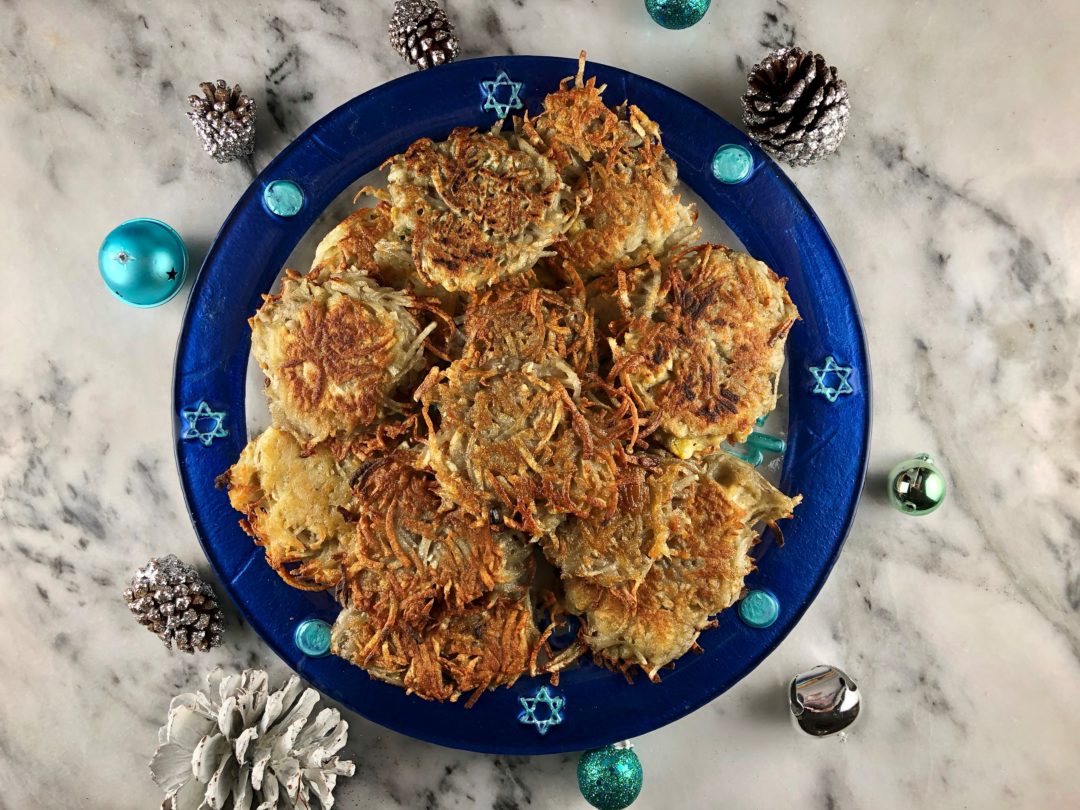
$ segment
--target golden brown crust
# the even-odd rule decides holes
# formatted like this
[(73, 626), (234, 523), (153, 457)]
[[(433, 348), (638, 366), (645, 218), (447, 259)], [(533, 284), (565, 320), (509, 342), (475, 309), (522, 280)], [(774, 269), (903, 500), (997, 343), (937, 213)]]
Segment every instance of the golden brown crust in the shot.
[(612, 375), (633, 395), (643, 418), (656, 424), (667, 448), (681, 458), (718, 447), (723, 440), (741, 441), (751, 432), (755, 420), (775, 408), (778, 377), (783, 365), (785, 339), (798, 314), (780, 278), (762, 262), (719, 245), (701, 245), (672, 256), (662, 267), (652, 262), (595, 283), (591, 293), (598, 318), (610, 331), (609, 343), (614, 363)]
[(613, 112), (602, 100), (603, 86), (598, 87), (594, 78), (583, 80), (584, 62), (582, 58), (577, 76), (562, 82), (559, 90), (546, 97), (543, 111), (536, 119), (520, 122), (521, 134), (554, 162), (566, 183), (586, 201), (564, 240), (553, 246), (560, 259), (574, 268), (586, 280), (607, 274), (614, 267), (632, 265), (650, 255), (659, 256), (676, 246), (694, 241), (699, 234), (696, 209), (682, 203), (676, 191), (677, 168), (662, 146), (659, 127), (634, 105), (624, 105)]
[(428, 460), (436, 474), (443, 497), (482, 519), (493, 512), (506, 524), (537, 536), (557, 524), (563, 514), (589, 514), (595, 510), (609, 514), (616, 504), (619, 467), (614, 456), (620, 450), (612, 438), (622, 429), (626, 415), (580, 394), (580, 382), (566, 364), (543, 366), (527, 362), (518, 370), (475, 368), (459, 362), (445, 372), (433, 372), (416, 393), (430, 415), (431, 406), (438, 406), (438, 428), (429, 415)]
[(527, 599), (493, 595), (460, 611), (435, 617), (425, 627), (409, 632), (353, 607), (344, 609), (333, 626), (332, 652), (365, 669), (374, 677), (400, 686), (424, 699), (456, 701), (463, 693), (473, 692), (470, 704), (486, 689), (511, 685), (523, 674), (530, 671), (540, 640)]
[(280, 294), (269, 296), (252, 320), (252, 352), (266, 375), (270, 412), (275, 424), (291, 432), (309, 447), (330, 438), (347, 440), (386, 415), (401, 410), (391, 397), (400, 385), (416, 375), (423, 365), (423, 341), (425, 336), (415, 318), (416, 302), (410, 295), (379, 286), (356, 268), (302, 277), (292, 272), (285, 277)]
[(569, 577), (565, 581), (569, 609), (585, 614), (585, 637), (598, 660), (625, 670), (637, 666), (654, 680), (659, 669), (689, 651), (712, 615), (732, 605), (742, 593), (744, 577), (754, 569), (749, 550), (758, 537), (752, 527), (760, 521), (771, 522), (789, 516), (800, 499), (790, 499), (775, 490), (748, 464), (723, 453), (705, 459), (703, 468), (689, 466), (696, 471), (694, 484), (686, 490), (680, 510), (685, 518), (668, 537), (669, 553), (655, 561), (640, 584), (633, 580), (612, 588), (586, 577)]
[(408, 237), (417, 274), (427, 283), (440, 285), (450, 291), (483, 289), (529, 268), (561, 234), (577, 211), (563, 196), (563, 185), (553, 165), (525, 143), (497, 132), (483, 133), (464, 128), (454, 130), (446, 141), (417, 140), (405, 153), (389, 160), (389, 189), (395, 233)]
[(463, 359), (476, 367), (498, 362), (505, 367), (519, 367), (525, 363), (544, 363), (553, 359), (564, 360), (579, 377), (595, 370), (595, 337), (592, 316), (584, 305), (584, 296), (569, 289), (559, 291), (501, 286), (473, 298), (465, 314)]
[[(625, 468), (618, 485), (617, 506), (610, 515), (596, 514), (569, 517), (541, 540), (546, 556), (560, 571), (563, 577), (584, 578), (601, 587), (624, 586), (631, 590), (641, 582), (655, 561), (669, 555), (668, 537), (685, 530), (686, 517), (682, 510), (682, 492), (693, 479), (693, 472), (685, 463), (664, 457), (653, 463), (636, 463)], [(640, 461), (653, 461), (651, 456)]]
[(240, 526), (264, 548), (267, 562), (291, 585), (305, 589), (320, 590), (336, 585), (341, 579), (341, 571), (353, 530), (352, 511), (355, 507), (348, 482), (357, 465), (351, 458), (337, 460), (329, 447), (324, 445), (307, 454), (288, 432), (271, 427), (249, 443), (225, 477), (232, 507), (246, 516)]

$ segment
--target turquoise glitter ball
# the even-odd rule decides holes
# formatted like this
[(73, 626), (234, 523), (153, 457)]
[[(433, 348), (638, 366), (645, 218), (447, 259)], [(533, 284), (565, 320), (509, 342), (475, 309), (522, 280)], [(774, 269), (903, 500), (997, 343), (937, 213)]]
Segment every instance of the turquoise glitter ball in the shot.
[(746, 180), (753, 171), (753, 159), (749, 151), (744, 147), (734, 144), (727, 144), (719, 148), (712, 159), (711, 168), (714, 177), (721, 182), (727, 184), (737, 184)]
[(286, 180), (275, 180), (268, 184), (264, 190), (263, 197), (266, 207), (277, 216), (286, 217), (292, 217), (299, 213), (303, 206), (304, 197), (303, 192), (299, 185), (294, 182)]
[(295, 630), (294, 639), (296, 645), (304, 655), (311, 657), (322, 657), (329, 653), (331, 645), (331, 627), (327, 622), (316, 619), (309, 619), (300, 623)]
[(777, 620), (779, 613), (779, 603), (775, 596), (766, 590), (751, 590), (738, 604), (738, 613), (741, 619), (748, 625), (756, 629), (761, 629), (769, 627)]
[(646, 9), (655, 22), (668, 29), (682, 29), (690, 27), (700, 21), (709, 8), (711, 0), (645, 0)]
[(607, 746), (585, 752), (579, 761), (577, 770), (580, 791), (587, 802), (599, 810), (623, 810), (636, 800), (641, 790), (643, 779), (643, 770), (637, 754), (629, 747)]
[(99, 271), (107, 287), (118, 299), (131, 306), (145, 308), (158, 306), (172, 299), (183, 286), (188, 268), (188, 254), (182, 238), (175, 230), (163, 222), (146, 217), (123, 222), (108, 234), (99, 249), (98, 260)]

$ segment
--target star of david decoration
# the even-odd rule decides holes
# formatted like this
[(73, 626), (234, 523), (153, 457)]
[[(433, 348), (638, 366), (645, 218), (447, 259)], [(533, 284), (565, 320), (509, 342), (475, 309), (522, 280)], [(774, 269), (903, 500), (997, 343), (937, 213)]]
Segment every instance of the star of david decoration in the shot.
[[(558, 695), (553, 695), (546, 686), (542, 686), (532, 698), (519, 697), (519, 700), (524, 709), (518, 715), (519, 722), (528, 725), (535, 725), (540, 735), (545, 735), (551, 726), (560, 724), (563, 720), (563, 711), (565, 704), (565, 699)], [(540, 708), (546, 706), (546, 710)]]
[(223, 424), (227, 413), (223, 411), (213, 411), (205, 401), (200, 401), (195, 410), (187, 409), (180, 411), (185, 424), (181, 437), (185, 440), (197, 439), (205, 446), (210, 446), (215, 439), (228, 436), (228, 431)]
[[(500, 119), (506, 117), (510, 111), (523, 109), (524, 104), (519, 96), (525, 84), (512, 81), (505, 71), (501, 71), (494, 81), (484, 81), (480, 83), (481, 91), (484, 96), (483, 110), (493, 110)], [(503, 88), (507, 88), (508, 92), (503, 92)]]
[(851, 366), (840, 366), (831, 355), (826, 358), (825, 364), (821, 367), (811, 366), (809, 370), (815, 379), (815, 384), (812, 393), (823, 395), (830, 403), (835, 403), (840, 395), (851, 394), (854, 390), (848, 379), (853, 370)]

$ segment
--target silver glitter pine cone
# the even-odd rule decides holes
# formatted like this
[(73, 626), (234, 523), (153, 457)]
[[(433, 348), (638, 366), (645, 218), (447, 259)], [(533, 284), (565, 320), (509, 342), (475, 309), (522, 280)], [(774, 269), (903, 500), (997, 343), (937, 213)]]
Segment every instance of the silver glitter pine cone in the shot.
[(453, 26), (442, 7), (434, 0), (397, 0), (388, 29), (390, 43), (399, 54), (411, 64), (421, 70), (451, 62), (458, 56), (459, 44)]
[(199, 810), (203, 808), (230, 808), (234, 810), (284, 810), (288, 808), (314, 809), (317, 803), (324, 810), (334, 807), (333, 793), (339, 776), (353, 776), (355, 765), (336, 756), (348, 739), (348, 725), (336, 709), (324, 708), (311, 720), (311, 714), (321, 698), (315, 690), (304, 686), (295, 674), (277, 691), (270, 690), (266, 671), (249, 670), (225, 676), (217, 669), (207, 677), (208, 690), (177, 695), (170, 704), (167, 722), (158, 732), (158, 746), (150, 765), (152, 777), (165, 792), (162, 810)]
[(836, 69), (828, 65), (821, 55), (795, 48), (779, 48), (754, 66), (748, 76), (748, 86), (743, 98), (744, 122), (750, 135), (771, 155), (794, 166), (808, 166), (835, 152), (846, 133), (850, 110), (847, 86), (837, 75)]
[(252, 155), (254, 149), (256, 106), (254, 100), (242, 93), (239, 85), (235, 85), (230, 89), (224, 80), (220, 79), (215, 83), (207, 82), (199, 84), (203, 95), (191, 95), (188, 100), (192, 108), (187, 114), (206, 151), (221, 164)]
[(129, 588), (124, 591), (124, 598), (136, 619), (159, 637), (167, 647), (187, 652), (206, 651), (221, 644), (223, 616), (211, 586), (202, 579), (194, 568), (184, 563), (173, 554), (162, 558), (154, 558), (136, 572)]

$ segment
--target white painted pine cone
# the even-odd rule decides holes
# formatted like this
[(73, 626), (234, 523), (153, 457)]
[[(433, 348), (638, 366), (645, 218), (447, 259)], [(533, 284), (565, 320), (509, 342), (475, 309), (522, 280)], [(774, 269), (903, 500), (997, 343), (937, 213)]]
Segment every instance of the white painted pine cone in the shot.
[(314, 689), (304, 688), (295, 674), (277, 691), (269, 691), (267, 672), (253, 669), (227, 676), (217, 669), (208, 676), (208, 690), (178, 695), (171, 702), (167, 723), (159, 731), (157, 749), (149, 766), (154, 779), (167, 793), (161, 810), (279, 810), (311, 807), (313, 797), (327, 810), (334, 805), (333, 793), (338, 776), (352, 776), (355, 764), (333, 756), (346, 744), (348, 727), (336, 709), (325, 708), (309, 723), (309, 717), (320, 696)]

